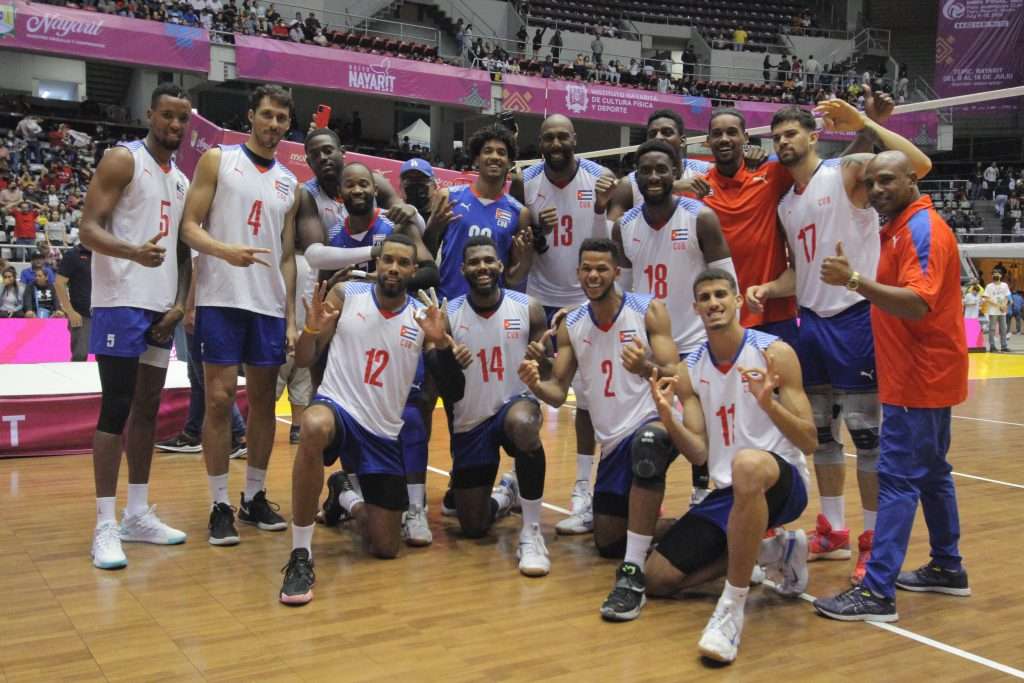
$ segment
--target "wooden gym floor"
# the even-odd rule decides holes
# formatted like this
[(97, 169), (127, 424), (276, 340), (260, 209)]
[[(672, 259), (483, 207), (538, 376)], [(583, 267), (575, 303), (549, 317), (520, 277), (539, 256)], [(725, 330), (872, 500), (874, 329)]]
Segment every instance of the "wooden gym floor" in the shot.
[[(878, 679), (983, 681), (1023, 675), (1024, 555), (1016, 533), (1024, 526), (1024, 465), (1018, 460), (1024, 429), (1016, 401), (1024, 401), (1024, 356), (972, 355), (971, 396), (955, 413), (952, 454), (961, 511), (962, 547), (974, 596), (965, 598), (899, 593), (899, 623), (880, 626), (834, 622), (817, 616), (805, 600), (784, 600), (765, 587), (752, 589), (738, 662), (727, 668), (709, 667), (696, 656), (696, 642), (720, 592), (720, 582), (681, 600), (651, 600), (638, 621), (622, 624), (603, 623), (597, 610), (611, 587), (616, 563), (596, 557), (590, 537), (555, 537), (553, 526), (563, 513), (546, 508), (543, 520), (553, 566), (548, 578), (528, 579), (517, 574), (515, 554), (519, 517), (506, 518), (485, 540), (460, 538), (454, 521), (440, 516), (440, 499), (446, 487), (447, 437), (443, 413), (437, 411), (427, 484), (433, 547), (404, 550), (398, 560), (378, 561), (365, 556), (351, 530), (318, 529), (314, 540), (317, 580), (315, 601), (303, 608), (283, 607), (276, 598), (290, 549), (290, 532), (266, 533), (241, 524), (242, 545), (229, 549), (206, 544), (208, 493), (200, 455), (158, 455), (153, 469), (152, 499), (164, 520), (190, 533), (187, 544), (173, 548), (125, 544), (129, 567), (113, 573), (92, 568), (89, 553), (94, 516), (92, 473), (88, 455), (0, 460), (0, 587), (4, 618), (0, 630), (0, 681), (101, 680), (210, 680), (465, 681), (494, 680), (628, 681), (681, 680), (701, 675), (729, 681)], [(566, 507), (575, 469), (571, 409), (547, 410), (544, 438), (548, 456), (547, 501)], [(281, 418), (269, 479), (268, 491), (289, 518), (291, 447), (287, 443), (287, 418)], [(852, 562), (812, 563), (808, 595), (827, 595), (845, 587)], [(676, 466), (671, 473), (665, 508), (673, 516), (686, 508), (689, 468)], [(919, 514), (906, 566), (927, 561), (927, 535)], [(852, 458), (846, 478), (850, 528), (861, 531)], [(243, 486), (244, 462), (232, 463), (232, 497)], [(816, 492), (800, 524), (810, 528), (817, 509)], [(127, 480), (122, 466), (121, 501)]]

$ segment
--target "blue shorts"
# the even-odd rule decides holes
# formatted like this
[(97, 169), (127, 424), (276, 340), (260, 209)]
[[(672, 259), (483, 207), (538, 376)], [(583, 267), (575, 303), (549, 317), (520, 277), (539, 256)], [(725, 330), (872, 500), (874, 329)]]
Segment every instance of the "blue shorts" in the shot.
[[(803, 513), (808, 501), (806, 485), (797, 468), (780, 457), (775, 456), (780, 468), (780, 476), (776, 485), (788, 483), (788, 492), (784, 500), (779, 502), (778, 506), (769, 505), (769, 518), (766, 530), (794, 521)], [(689, 509), (686, 515), (695, 515), (707, 520), (719, 528), (725, 533), (734, 500), (732, 486), (726, 488), (713, 490), (704, 500)]]
[(196, 308), (195, 335), (199, 345), (202, 362), (220, 365), (231, 365), (246, 364), (256, 366), (279, 366), (285, 363), (286, 320), (237, 308), (208, 306), (201, 306)]
[(865, 300), (832, 317), (822, 318), (806, 308), (800, 308), (799, 340), (796, 348), (803, 374), (803, 382), (806, 387), (828, 385), (836, 389), (855, 392), (877, 391), (877, 384), (873, 340), (870, 316), (870, 304)]
[[(594, 490), (595, 495), (616, 496), (628, 499), (632, 483), (632, 461), (631, 446), (636, 435), (644, 426), (657, 420), (655, 418), (642, 424), (630, 435), (622, 439), (611, 451), (606, 453), (603, 448), (598, 467)], [(673, 457), (677, 454), (673, 448)]]
[(512, 398), (503, 405), (496, 414), (466, 432), (454, 433), (451, 440), (453, 461), (452, 472), (467, 469), (497, 464), (500, 460), (500, 447), (510, 454), (512, 445), (504, 429), (504, 421), (511, 407), (521, 401), (528, 401), (539, 406), (536, 398), (523, 394)]
[(309, 406), (320, 404), (331, 409), (335, 419), (335, 436), (323, 453), (324, 467), (329, 466), (340, 458), (344, 471), (361, 476), (367, 474), (383, 474), (404, 477), (405, 473), (400, 439), (391, 439), (371, 432), (364, 428), (356, 419), (330, 398), (317, 394)]
[(162, 343), (155, 342), (149, 335), (150, 328), (163, 317), (163, 313), (135, 307), (100, 307), (92, 309), (92, 324), (90, 338), (90, 352), (96, 355), (106, 355), (124, 357), (139, 357), (144, 355), (149, 347), (170, 351), (173, 339)]
[(403, 470), (412, 473), (425, 471), (428, 458), (428, 440), (426, 427), (421, 411), (411, 395), (403, 411), (403, 426), (399, 435), (403, 456)]
[(777, 321), (754, 326), (755, 330), (770, 334), (778, 337), (791, 346), (795, 351), (798, 347), (799, 341), (799, 327), (795, 318)]

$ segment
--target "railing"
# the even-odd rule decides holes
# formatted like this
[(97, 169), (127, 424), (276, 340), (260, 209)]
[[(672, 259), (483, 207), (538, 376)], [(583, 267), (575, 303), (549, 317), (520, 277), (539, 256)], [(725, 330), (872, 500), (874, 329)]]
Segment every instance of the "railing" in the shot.
[(919, 190), (923, 193), (928, 194), (935, 192), (951, 192), (956, 193), (961, 191), (967, 193), (970, 186), (969, 181), (965, 180), (945, 179), (930, 179), (918, 181)]
[(484, 34), (496, 36), (497, 32), (486, 20), (473, 10), (470, 4), (460, 0), (430, 0), (436, 7), (450, 16), (454, 20), (458, 18), (463, 18), (467, 25), (472, 25), (476, 30), (482, 27), (484, 31), (475, 30), (473, 35), (482, 35)]
[(891, 31), (886, 29), (870, 28), (864, 28), (853, 37), (855, 50), (861, 53), (865, 53), (874, 50), (880, 51), (887, 55), (890, 53), (891, 35)]
[[(372, 36), (383, 36), (424, 43), (440, 46), (440, 29), (369, 16), (329, 10), (313, 11), (324, 25), (325, 29), (344, 30)], [(288, 26), (295, 12), (300, 12), (304, 18), (311, 10), (307, 7), (302, 7), (275, 1), (275, 6)]]

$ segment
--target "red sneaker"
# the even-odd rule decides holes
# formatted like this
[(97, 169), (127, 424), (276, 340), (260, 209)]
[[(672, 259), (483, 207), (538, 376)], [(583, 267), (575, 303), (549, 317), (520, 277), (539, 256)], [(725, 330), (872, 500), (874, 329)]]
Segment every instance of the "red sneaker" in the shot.
[(873, 542), (873, 530), (865, 530), (858, 538), (858, 556), (855, 568), (850, 577), (851, 584), (855, 585), (861, 585), (864, 579), (866, 571), (866, 565), (870, 558)]
[(808, 539), (808, 561), (822, 560), (848, 560), (852, 554), (850, 548), (848, 529), (833, 529), (825, 516), (819, 512), (815, 529), (807, 533)]

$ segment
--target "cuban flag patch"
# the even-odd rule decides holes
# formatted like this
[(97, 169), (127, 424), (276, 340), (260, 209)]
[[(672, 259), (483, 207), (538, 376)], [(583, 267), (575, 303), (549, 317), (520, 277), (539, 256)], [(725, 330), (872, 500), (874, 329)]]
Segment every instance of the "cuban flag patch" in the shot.
[(594, 191), (587, 189), (577, 190), (576, 197), (578, 201), (593, 201), (594, 197)]
[(503, 319), (503, 326), (505, 330), (511, 331), (522, 330), (522, 321), (517, 318), (513, 319)]
[(400, 329), (400, 337), (407, 341), (413, 342), (417, 341), (419, 332), (418, 328), (406, 325), (402, 325)]
[(627, 329), (625, 330), (620, 330), (619, 335), (619, 341), (624, 344), (629, 343), (636, 337), (637, 333), (635, 329)]
[(495, 210), (495, 215), (496, 221), (499, 227), (508, 228), (512, 218), (512, 214), (510, 211), (499, 208)]

